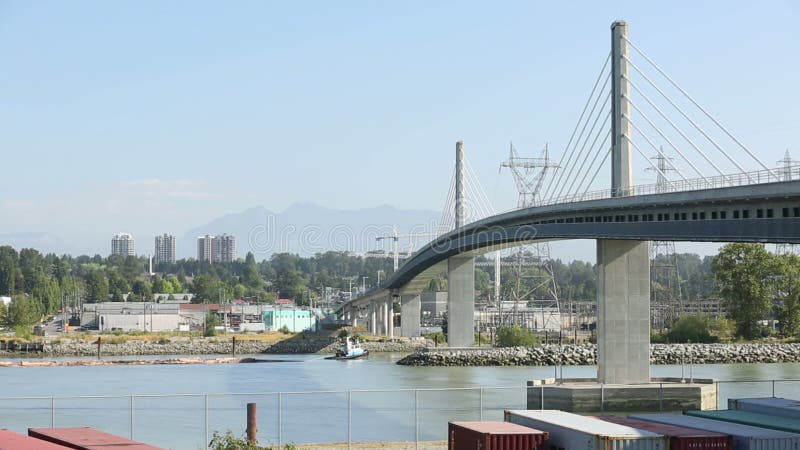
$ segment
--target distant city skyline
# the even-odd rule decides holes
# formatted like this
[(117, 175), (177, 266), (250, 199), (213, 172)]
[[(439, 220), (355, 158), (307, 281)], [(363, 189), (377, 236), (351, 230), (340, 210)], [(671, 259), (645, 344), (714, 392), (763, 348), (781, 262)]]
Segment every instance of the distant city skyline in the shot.
[[(170, 229), (178, 237), (216, 219), (260, 205), (278, 213), (304, 201), (339, 210), (355, 210), (389, 204), (403, 210), (441, 211), (447, 196), (455, 141), (464, 140), (468, 159), (496, 212), (513, 208), (518, 197), (510, 174), (497, 172), (512, 140), (523, 156), (535, 156), (547, 142), (554, 160), (561, 156), (610, 45), (609, 24), (617, 18), (628, 21), (632, 39), (769, 165), (776, 166), (786, 150), (800, 160), (800, 89), (795, 78), (800, 69), (800, 43), (800, 6), (792, 1), (673, 2), (653, 5), (634, 1), (550, 3), (512, 1), (495, 4), (462, 1), (346, 4), (244, 2), (221, 6), (215, 2), (168, 3), (158, 2), (110, 3), (88, 0), (79, 2), (5, 2), (0, 8), (0, 54), (3, 58), (0, 144), (5, 151), (3, 183), (10, 188), (0, 191), (0, 246), (16, 236), (34, 240), (39, 232), (46, 245), (72, 253), (107, 253), (108, 237), (124, 228), (143, 242)], [(578, 242), (555, 245), (554, 258), (594, 260), (594, 247)], [(656, 179), (637, 155), (634, 177), (637, 185)], [(109, 157), (124, 160), (124, 171), (108, 163)], [(711, 246), (681, 244), (702, 254)], [(191, 243), (176, 250), (195, 253)]]

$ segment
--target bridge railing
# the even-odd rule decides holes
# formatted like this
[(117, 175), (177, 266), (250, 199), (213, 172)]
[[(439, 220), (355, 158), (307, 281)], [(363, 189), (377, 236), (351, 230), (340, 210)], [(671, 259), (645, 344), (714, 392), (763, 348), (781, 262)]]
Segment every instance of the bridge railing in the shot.
[(633, 186), (628, 189), (621, 191), (610, 189), (600, 190), (557, 197), (543, 200), (538, 206), (543, 206), (611, 198), (618, 196), (632, 196), (722, 188), (770, 183), (783, 181), (800, 180), (800, 164), (772, 169), (692, 179), (668, 181), (664, 184), (657, 183)]

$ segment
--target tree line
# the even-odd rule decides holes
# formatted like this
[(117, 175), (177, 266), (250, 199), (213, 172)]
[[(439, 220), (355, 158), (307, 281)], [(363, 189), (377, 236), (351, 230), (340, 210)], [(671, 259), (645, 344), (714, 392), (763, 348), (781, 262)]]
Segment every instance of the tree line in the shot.
[[(192, 293), (194, 302), (215, 302), (244, 297), (255, 302), (273, 303), (277, 298), (289, 298), (303, 306), (319, 299), (325, 288), (346, 292), (363, 284), (371, 286), (392, 274), (392, 257), (361, 257), (333, 251), (306, 257), (279, 252), (258, 263), (251, 252), (245, 258), (227, 263), (212, 263), (190, 259), (156, 265), (153, 276), (147, 272), (148, 261), (145, 257), (113, 255), (107, 257), (42, 254), (35, 249), (23, 248), (18, 252), (10, 246), (0, 246), (0, 294), (13, 297), (9, 307), (0, 305), (0, 324), (12, 326), (33, 324), (79, 299), (89, 303), (109, 301), (151, 301), (155, 293), (174, 295)], [(671, 255), (667, 261), (656, 259), (655, 265), (676, 264), (679, 282), (673, 282), (669, 273), (654, 271), (652, 285), (653, 294), (668, 292), (689, 300), (718, 295), (725, 301), (738, 335), (750, 339), (764, 334), (763, 319), (777, 318), (784, 336), (800, 335), (800, 258), (794, 255), (775, 255), (760, 244), (727, 244), (717, 255), (703, 258), (693, 254)], [(556, 281), (556, 291), (561, 299), (590, 302), (596, 299), (596, 266), (582, 261), (563, 262), (557, 259), (549, 262)], [(512, 289), (526, 289), (533, 297), (546, 295), (548, 287), (542, 285), (542, 269), (536, 265), (514, 266), (516, 255), (509, 255), (501, 261), (502, 298), (513, 298)], [(494, 303), (494, 266), (488, 258), (479, 257), (475, 277), (477, 302)], [(443, 276), (432, 281), (428, 290), (447, 290), (447, 279)]]

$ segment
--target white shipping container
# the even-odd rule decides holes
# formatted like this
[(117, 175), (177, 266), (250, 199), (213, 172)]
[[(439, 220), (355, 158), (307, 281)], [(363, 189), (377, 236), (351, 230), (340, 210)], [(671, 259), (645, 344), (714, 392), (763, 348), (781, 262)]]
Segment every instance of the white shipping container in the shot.
[(728, 399), (728, 409), (732, 409), (771, 415), (785, 418), (800, 419), (800, 401), (782, 398), (769, 397), (765, 398)]
[(615, 424), (592, 418), (557, 410), (505, 410), (505, 421), (545, 431), (550, 434), (550, 447), (559, 450), (667, 450), (667, 438), (659, 434), (626, 426)]
[(800, 434), (791, 433), (780, 431), (698, 417), (675, 414), (636, 414), (628, 417), (653, 422), (694, 428), (726, 434), (732, 436), (732, 450), (800, 450)]

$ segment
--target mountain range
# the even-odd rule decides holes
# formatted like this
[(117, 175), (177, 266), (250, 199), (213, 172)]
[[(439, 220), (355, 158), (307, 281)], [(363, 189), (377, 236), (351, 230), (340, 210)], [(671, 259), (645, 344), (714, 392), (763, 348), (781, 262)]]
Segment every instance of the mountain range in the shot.
[[(176, 251), (178, 258), (196, 257), (197, 237), (209, 234), (213, 235), (226, 233), (236, 237), (238, 256), (243, 257), (251, 250), (258, 260), (268, 258), (272, 253), (289, 252), (307, 256), (330, 250), (362, 252), (379, 249), (390, 251), (392, 247), (390, 241), (377, 242), (375, 237), (393, 234), (393, 228), (400, 234), (427, 232), (433, 231), (441, 218), (441, 212), (429, 210), (405, 210), (386, 205), (362, 209), (346, 210), (326, 208), (310, 203), (298, 203), (277, 214), (263, 206), (256, 206), (243, 211), (222, 216), (177, 235)], [(94, 236), (90, 239), (80, 236), (62, 235), (46, 232), (12, 232), (0, 233), (0, 245), (10, 245), (18, 250), (22, 248), (34, 248), (44, 253), (83, 255), (107, 255), (110, 250), (110, 236)], [(133, 229), (137, 254), (144, 255), (153, 253), (153, 236), (158, 233)], [(415, 244), (418, 248), (430, 239), (423, 236), (416, 239)], [(409, 244), (409, 239), (401, 239), (400, 250), (406, 249)]]

